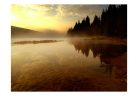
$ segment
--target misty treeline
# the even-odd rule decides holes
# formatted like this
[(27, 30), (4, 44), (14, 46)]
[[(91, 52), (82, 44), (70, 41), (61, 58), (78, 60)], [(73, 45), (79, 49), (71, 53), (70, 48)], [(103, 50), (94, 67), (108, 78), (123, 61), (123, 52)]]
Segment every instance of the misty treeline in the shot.
[(94, 19), (92, 23), (90, 23), (90, 19), (89, 16), (88, 16), (81, 21), (83, 22), (78, 21), (73, 28), (70, 28), (67, 32), (68, 35), (71, 36), (98, 36), (96, 35), (103, 36), (118, 37), (123, 38), (127, 38), (127, 5), (109, 5), (107, 9), (103, 11), (100, 17), (99, 17), (95, 15)]

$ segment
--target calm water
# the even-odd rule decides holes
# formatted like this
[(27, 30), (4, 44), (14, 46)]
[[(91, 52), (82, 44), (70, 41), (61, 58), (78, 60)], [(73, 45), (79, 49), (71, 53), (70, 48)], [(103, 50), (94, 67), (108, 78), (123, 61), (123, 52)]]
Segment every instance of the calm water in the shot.
[(124, 44), (105, 43), (101, 42), (99, 43), (94, 41), (82, 39), (68, 40), (70, 39), (64, 39), (63, 41), (47, 43), (29, 44), (12, 44), (12, 53), (11, 60), (12, 58), (11, 73), (11, 85), (12, 91), (126, 91), (127, 89), (127, 46)]

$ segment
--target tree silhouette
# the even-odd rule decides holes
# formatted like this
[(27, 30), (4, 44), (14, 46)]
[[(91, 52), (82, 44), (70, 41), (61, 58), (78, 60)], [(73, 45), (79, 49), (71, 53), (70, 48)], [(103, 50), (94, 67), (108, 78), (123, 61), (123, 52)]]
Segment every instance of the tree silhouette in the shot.
[(82, 20), (81, 24), (80, 21), (76, 22), (76, 23), (73, 28), (70, 28), (67, 33), (67, 34), (71, 36), (78, 35), (76, 36), (81, 36), (85, 35), (85, 36), (89, 35), (92, 36), (96, 35), (109, 36), (114, 37), (127, 38), (127, 5), (109, 5), (107, 9), (108, 10), (103, 10), (103, 11), (100, 17), (99, 17), (95, 15), (93, 22), (90, 25), (90, 20), (89, 16), (88, 16)]
[(87, 15), (87, 17), (83, 19), (81, 23), (79, 22), (81, 21), (76, 22), (73, 28), (74, 29), (70, 28), (68, 31), (68, 35), (88, 35), (90, 31), (90, 19)]
[(90, 27), (91, 30), (90, 31), (92, 35), (97, 35), (101, 33), (100, 26), (101, 26), (100, 23), (100, 18), (97, 16), (95, 16), (93, 22)]

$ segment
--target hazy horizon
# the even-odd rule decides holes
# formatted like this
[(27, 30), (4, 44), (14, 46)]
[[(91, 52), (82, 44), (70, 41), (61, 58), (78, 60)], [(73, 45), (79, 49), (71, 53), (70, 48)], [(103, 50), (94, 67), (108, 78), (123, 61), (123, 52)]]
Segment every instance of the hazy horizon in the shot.
[(68, 5), (45, 5), (47, 4), (18, 5), (12, 4), (12, 13), (11, 36), (11, 91), (112, 91), (127, 92), (127, 5), (119, 5), (115, 4), (107, 5)]
[(63, 32), (61, 33), (67, 32), (68, 28), (73, 27), (76, 21), (81, 20), (85, 17), (88, 16), (90, 17), (91, 22), (92, 22), (95, 15), (100, 16), (103, 10), (107, 8), (109, 6), (107, 5), (86, 5), (82, 4), (78, 5), (72, 4), (74, 5), (65, 4), (61, 5), (55, 4), (50, 5), (48, 4), (12, 4), (11, 9), (12, 7), (12, 16), (11, 25), (14, 26), (18, 27), (25, 28), (37, 31), (41, 31), (43, 32), (49, 30), (53, 30), (59, 32)]

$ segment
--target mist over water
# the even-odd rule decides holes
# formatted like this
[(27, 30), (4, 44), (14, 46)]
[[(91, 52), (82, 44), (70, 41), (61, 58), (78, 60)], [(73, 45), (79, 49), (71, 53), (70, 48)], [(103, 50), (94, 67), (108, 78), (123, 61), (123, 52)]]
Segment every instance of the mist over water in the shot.
[(11, 76), (12, 80), (11, 83), (12, 91), (105, 91), (103, 90), (110, 91), (125, 91), (126, 89), (126, 79), (127, 70), (126, 72), (127, 67), (126, 56), (127, 52), (125, 43), (113, 43), (109, 42), (105, 43), (104, 39), (103, 42), (97, 43), (95, 39), (79, 38), (75, 39), (63, 38), (29, 38), (25, 38), (23, 39), (12, 39), (12, 42), (22, 41), (45, 40), (63, 40), (59, 42), (58, 42), (30, 44), (12, 44), (12, 62), (11, 69), (12, 73)]
[(85, 4), (77, 5), (51, 5), (39, 4), (33, 5), (33, 4), (25, 6), (13, 4), (12, 7), (12, 13), (11, 36), (12, 39), (11, 46), (12, 51), (11, 56), (11, 90), (14, 91), (127, 91), (127, 4), (121, 4), (117, 5), (113, 4), (105, 5), (100, 4), (98, 5), (83, 5)]

